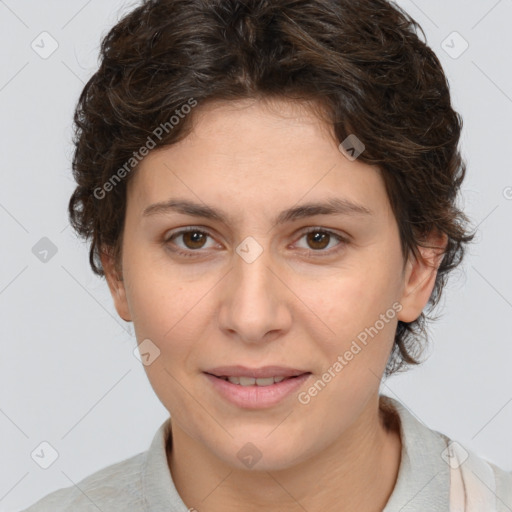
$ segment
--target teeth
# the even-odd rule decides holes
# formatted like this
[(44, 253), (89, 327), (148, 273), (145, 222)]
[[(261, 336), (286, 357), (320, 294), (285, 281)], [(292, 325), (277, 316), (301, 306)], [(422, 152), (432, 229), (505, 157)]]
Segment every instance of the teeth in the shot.
[(261, 378), (255, 379), (256, 381), (256, 385), (261, 386), (268, 386), (274, 384), (274, 378), (272, 377), (268, 377), (270, 378)]
[(243, 376), (239, 377), (232, 376), (228, 377), (223, 377), (224, 380), (228, 380), (230, 383), (245, 386), (251, 386), (255, 385), (260, 386), (268, 386), (282, 381), (286, 378), (282, 376), (263, 378), (259, 378), (245, 377)]
[(249, 377), (245, 377), (241, 376), (240, 378), (239, 376), (239, 384), (242, 386), (248, 386), (255, 385), (257, 380), (257, 379)]

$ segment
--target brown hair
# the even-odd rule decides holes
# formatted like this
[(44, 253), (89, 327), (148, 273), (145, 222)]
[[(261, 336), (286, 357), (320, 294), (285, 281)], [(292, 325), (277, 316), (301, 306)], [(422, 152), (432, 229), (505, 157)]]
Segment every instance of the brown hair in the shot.
[[(362, 162), (379, 166), (399, 229), (403, 254), (422, 258), (417, 249), (424, 244), (423, 237), (433, 229), (447, 235), (448, 242), (429, 302), (431, 309), (438, 303), (448, 275), (462, 260), (465, 245), (475, 236), (465, 230), (468, 220), (456, 205), (457, 195), (465, 174), (465, 164), (457, 148), (463, 122), (451, 105), (449, 86), (437, 56), (416, 33), (423, 29), (399, 7), (384, 0), (148, 0), (122, 18), (102, 40), (100, 67), (83, 88), (75, 113), (75, 146), (73, 172), (77, 185), (68, 205), (71, 224), (79, 235), (90, 241), (90, 264), (96, 275), (105, 275), (98, 255), (109, 248), (119, 262), (126, 205), (126, 185), (136, 167), (138, 150), (152, 141), (152, 148), (175, 143), (190, 133), (194, 112), (184, 116), (184, 105), (209, 101), (254, 98), (279, 98), (313, 102), (324, 108), (339, 143), (354, 133), (367, 149), (358, 157)], [(386, 376), (406, 368), (408, 364), (418, 364), (422, 336), (427, 341), (424, 312), (412, 323), (399, 322), (386, 372)], [(170, 122), (171, 116), (179, 116), (179, 123)]]

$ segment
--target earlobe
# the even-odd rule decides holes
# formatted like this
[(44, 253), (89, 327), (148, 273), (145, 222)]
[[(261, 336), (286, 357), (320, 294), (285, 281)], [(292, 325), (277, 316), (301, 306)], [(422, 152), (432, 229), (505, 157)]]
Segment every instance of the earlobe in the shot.
[(398, 315), (398, 319), (403, 322), (412, 322), (418, 318), (427, 304), (434, 288), (439, 267), (442, 261), (447, 242), (447, 237), (444, 233), (442, 236), (430, 237), (428, 240), (428, 247), (418, 247), (421, 257), (416, 258), (412, 253), (407, 263), (404, 275), (404, 286), (401, 301), (402, 309)]
[(127, 301), (125, 285), (121, 271), (117, 267), (114, 256), (111, 250), (103, 249), (100, 258), (105, 273), (105, 277), (114, 302), (115, 307), (117, 312), (122, 319), (128, 322), (131, 321), (131, 317)]

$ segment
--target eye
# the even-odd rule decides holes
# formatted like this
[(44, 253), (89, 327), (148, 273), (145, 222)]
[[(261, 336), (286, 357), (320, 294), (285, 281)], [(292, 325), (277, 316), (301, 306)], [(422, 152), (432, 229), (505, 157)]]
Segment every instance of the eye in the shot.
[[(198, 250), (206, 248), (206, 240), (211, 237), (209, 233), (198, 228), (192, 226), (173, 233), (165, 239), (164, 243), (170, 246), (176, 246), (179, 248), (177, 249), (171, 247), (171, 250), (183, 256), (195, 256), (190, 252), (198, 252)], [(176, 244), (173, 240), (179, 240), (181, 237), (183, 245)]]
[[(200, 256), (201, 249), (215, 248), (215, 244), (209, 247), (207, 245), (207, 239), (212, 237), (208, 232), (193, 226), (191, 226), (172, 233), (164, 240), (164, 244), (168, 246), (171, 251), (181, 256), (188, 257)], [(348, 237), (343, 236), (332, 231), (317, 227), (312, 227), (303, 232), (299, 240), (305, 239), (308, 246), (304, 248), (312, 257), (329, 255), (334, 254), (342, 250), (349, 242)], [(181, 238), (182, 244), (175, 243)], [(330, 249), (324, 250), (330, 246)]]
[[(336, 253), (345, 247), (345, 245), (349, 242), (348, 238), (328, 230), (323, 229), (319, 227), (313, 227), (302, 233), (301, 239), (305, 238), (308, 245), (305, 249), (311, 253), (323, 253), (318, 256), (324, 255), (325, 253), (329, 254)], [(330, 243), (338, 241), (337, 247), (336, 244), (333, 245)], [(331, 249), (325, 250), (330, 245), (331, 245)], [(337, 248), (332, 250), (333, 246)]]

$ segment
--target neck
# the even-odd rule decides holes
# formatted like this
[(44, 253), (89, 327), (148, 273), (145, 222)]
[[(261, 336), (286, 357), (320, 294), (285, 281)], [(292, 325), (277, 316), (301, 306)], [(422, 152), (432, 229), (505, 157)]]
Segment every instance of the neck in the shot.
[(384, 508), (394, 488), (400, 464), (401, 446), (398, 423), (391, 417), (379, 409), (379, 398), (377, 394), (367, 405), (361, 415), (344, 434), (326, 449), (301, 463), (284, 470), (272, 471), (239, 470), (230, 466), (208, 454), (203, 445), (190, 437), (176, 424), (172, 424), (172, 450), (168, 450), (168, 464), (177, 490), (186, 505), (201, 512), (262, 511), (296, 512), (324, 510), (339, 510), (345, 512), (377, 512)]

